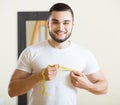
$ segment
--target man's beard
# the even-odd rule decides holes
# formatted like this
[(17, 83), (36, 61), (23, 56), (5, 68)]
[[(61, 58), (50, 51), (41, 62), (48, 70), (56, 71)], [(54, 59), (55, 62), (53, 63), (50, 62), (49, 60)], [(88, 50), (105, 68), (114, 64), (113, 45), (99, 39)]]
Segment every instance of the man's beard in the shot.
[(67, 36), (63, 39), (59, 39), (55, 37), (55, 35), (51, 32), (49, 30), (49, 33), (52, 39), (57, 42), (60, 43), (61, 43), (65, 41), (70, 37), (72, 32), (70, 32), (68, 36)]

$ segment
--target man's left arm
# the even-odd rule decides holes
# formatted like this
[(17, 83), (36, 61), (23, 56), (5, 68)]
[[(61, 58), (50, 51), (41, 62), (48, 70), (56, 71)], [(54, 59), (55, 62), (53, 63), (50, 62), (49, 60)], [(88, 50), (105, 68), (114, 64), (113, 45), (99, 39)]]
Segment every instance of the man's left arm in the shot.
[(108, 83), (103, 73), (101, 72), (103, 71), (98, 71), (95, 73), (91, 73), (93, 74), (86, 75), (77, 71), (72, 71), (70, 74), (72, 84), (76, 87), (87, 90), (92, 93), (95, 94), (103, 94), (107, 93), (108, 89)]

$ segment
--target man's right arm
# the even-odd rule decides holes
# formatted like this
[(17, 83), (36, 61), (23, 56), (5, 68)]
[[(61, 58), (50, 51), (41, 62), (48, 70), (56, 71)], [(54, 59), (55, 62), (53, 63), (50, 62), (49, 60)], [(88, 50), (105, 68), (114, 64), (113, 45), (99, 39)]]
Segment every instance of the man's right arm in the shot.
[(15, 72), (13, 74), (9, 84), (8, 91), (9, 96), (14, 97), (14, 96), (18, 96), (26, 93), (32, 88), (39, 82), (42, 80), (42, 73), (44, 70), (45, 80), (46, 80), (48, 81), (54, 79), (55, 76), (56, 78), (57, 70), (59, 67), (59, 65), (57, 64), (53, 66), (51, 67), (52, 66), (48, 66), (39, 72), (35, 73), (30, 73), (20, 70), (15, 70)]
[(33, 74), (20, 70), (15, 70), (15, 72), (13, 74), (9, 84), (8, 91), (9, 96), (12, 97), (21, 95), (27, 93), (27, 91), (34, 87), (36, 84), (42, 80), (41, 72)]

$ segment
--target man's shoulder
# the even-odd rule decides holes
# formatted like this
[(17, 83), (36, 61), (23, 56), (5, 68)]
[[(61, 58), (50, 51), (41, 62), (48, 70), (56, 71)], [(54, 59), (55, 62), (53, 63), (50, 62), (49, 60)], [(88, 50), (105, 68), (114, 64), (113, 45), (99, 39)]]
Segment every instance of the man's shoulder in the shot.
[(36, 44), (31, 45), (26, 48), (30, 49), (37, 49), (42, 47), (47, 46), (47, 41), (45, 40), (43, 41), (42, 41)]
[(31, 53), (34, 53), (42, 51), (42, 49), (44, 49), (47, 45), (47, 41), (45, 40), (46, 41), (42, 41), (36, 44), (30, 45), (26, 47), (23, 51), (23, 52), (27, 52), (26, 53), (28, 52)]
[(88, 48), (81, 46), (79, 44), (72, 42), (72, 45), (74, 49), (82, 51), (86, 51), (85, 52), (89, 50)]

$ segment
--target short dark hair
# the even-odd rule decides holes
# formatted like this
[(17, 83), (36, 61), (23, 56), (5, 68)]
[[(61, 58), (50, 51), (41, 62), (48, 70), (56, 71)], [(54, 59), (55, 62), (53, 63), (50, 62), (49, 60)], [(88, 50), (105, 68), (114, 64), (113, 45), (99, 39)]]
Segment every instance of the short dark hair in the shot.
[(64, 3), (57, 3), (55, 4), (50, 8), (49, 13), (50, 13), (49, 16), (50, 18), (51, 13), (54, 11), (70, 11), (71, 14), (74, 21), (74, 15), (73, 11), (70, 6)]

